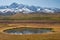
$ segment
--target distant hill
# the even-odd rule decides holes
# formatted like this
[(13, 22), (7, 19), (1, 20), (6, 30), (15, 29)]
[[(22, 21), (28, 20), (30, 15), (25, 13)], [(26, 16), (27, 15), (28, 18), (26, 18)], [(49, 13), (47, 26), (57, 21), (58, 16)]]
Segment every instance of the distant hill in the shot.
[(52, 14), (48, 13), (50, 14), (44, 13), (32, 13), (28, 14), (20, 13), (16, 13), (15, 15), (5, 16), (0, 16), (0, 20), (51, 20), (60, 21), (60, 14)]

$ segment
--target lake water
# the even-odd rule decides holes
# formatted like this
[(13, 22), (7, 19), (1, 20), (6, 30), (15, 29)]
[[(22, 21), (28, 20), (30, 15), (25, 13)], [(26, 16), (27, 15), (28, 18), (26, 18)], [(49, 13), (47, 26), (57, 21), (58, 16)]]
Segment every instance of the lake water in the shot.
[(39, 34), (44, 33), (53, 32), (53, 29), (51, 28), (31, 28), (23, 27), (21, 28), (16, 28), (8, 29), (4, 30), (5, 33), (16, 34), (21, 34), (19, 35), (26, 34)]

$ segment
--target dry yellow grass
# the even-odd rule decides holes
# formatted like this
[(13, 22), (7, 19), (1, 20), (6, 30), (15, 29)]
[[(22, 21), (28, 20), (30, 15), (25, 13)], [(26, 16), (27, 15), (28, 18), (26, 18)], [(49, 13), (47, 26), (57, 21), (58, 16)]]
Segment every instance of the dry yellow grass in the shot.
[[(11, 24), (0, 24), (0, 40), (60, 40), (60, 24), (48, 24), (36, 23), (21, 23), (13, 24), (15, 23)], [(39, 34), (27, 35), (17, 35), (7, 34), (2, 32), (3, 30), (12, 28), (16, 28), (17, 27), (33, 27), (37, 28), (35, 27), (42, 28), (53, 28), (55, 30), (53, 31), (57, 31), (52, 33)]]

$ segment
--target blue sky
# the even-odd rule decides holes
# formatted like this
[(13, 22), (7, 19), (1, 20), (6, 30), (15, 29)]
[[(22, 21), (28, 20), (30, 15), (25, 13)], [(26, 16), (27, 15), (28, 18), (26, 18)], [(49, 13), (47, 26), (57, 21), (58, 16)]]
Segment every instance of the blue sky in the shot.
[(14, 2), (21, 4), (30, 5), (32, 5), (44, 7), (53, 7), (60, 8), (60, 0), (0, 0), (0, 6), (3, 5), (9, 5)]

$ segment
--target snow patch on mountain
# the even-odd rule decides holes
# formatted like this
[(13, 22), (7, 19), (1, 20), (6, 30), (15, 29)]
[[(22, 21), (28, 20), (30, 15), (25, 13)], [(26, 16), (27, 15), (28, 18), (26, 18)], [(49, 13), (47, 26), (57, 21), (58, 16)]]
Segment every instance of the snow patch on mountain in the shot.
[(54, 11), (53, 10), (45, 9), (44, 8), (43, 12), (48, 13), (54, 13)]

